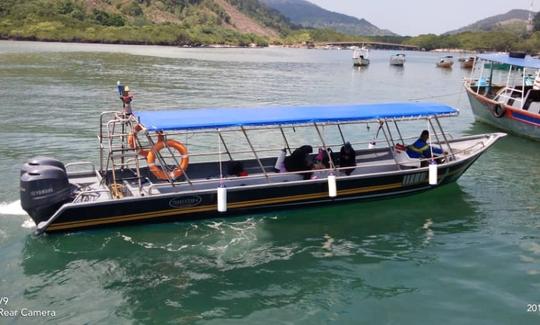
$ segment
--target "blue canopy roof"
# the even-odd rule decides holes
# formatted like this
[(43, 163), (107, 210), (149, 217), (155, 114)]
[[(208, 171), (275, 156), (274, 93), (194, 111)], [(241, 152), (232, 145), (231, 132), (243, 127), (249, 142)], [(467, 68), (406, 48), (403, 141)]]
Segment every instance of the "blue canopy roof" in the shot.
[(515, 58), (511, 57), (507, 54), (495, 53), (490, 54), (481, 54), (477, 55), (478, 58), (490, 61), (507, 64), (520, 67), (540, 69), (540, 59), (534, 58), (527, 56), (524, 58)]
[(311, 123), (318, 123), (389, 119), (422, 118), (432, 116), (444, 116), (457, 115), (459, 111), (449, 106), (435, 103), (417, 103), (405, 102), (403, 103), (362, 104), (323, 106), (275, 107), (235, 108), (211, 108), (150, 111), (139, 111), (134, 114), (143, 126), (151, 131), (156, 131), (222, 128), (246, 126), (281, 125), (291, 125)]

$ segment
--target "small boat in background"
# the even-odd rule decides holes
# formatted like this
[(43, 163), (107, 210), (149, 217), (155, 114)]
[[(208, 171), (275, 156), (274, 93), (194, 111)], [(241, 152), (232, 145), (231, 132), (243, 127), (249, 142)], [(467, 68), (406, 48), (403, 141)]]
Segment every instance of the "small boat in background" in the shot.
[(465, 69), (472, 69), (475, 61), (475, 58), (473, 57), (464, 58), (464, 59), (465, 60), (461, 61), (461, 67)]
[[(501, 129), (506, 130), (540, 141), (540, 59), (527, 56), (523, 58), (511, 53), (509, 54), (479, 54), (476, 58), (476, 63), (470, 77), (465, 80), (465, 88), (476, 120), (492, 125)], [(501, 66), (508, 67), (502, 71)]]
[(399, 66), (404, 66), (405, 61), (405, 54), (401, 53), (397, 53), (399, 54), (392, 55), (390, 58), (390, 65)]
[(354, 49), (352, 58), (353, 60), (353, 66), (357, 67), (358, 66), (368, 66), (370, 62), (369, 57), (369, 49), (364, 46), (360, 47), (362, 48), (358, 48)]
[(451, 68), (454, 63), (453, 58), (453, 56), (446, 56), (442, 58), (437, 62), (436, 66), (442, 68)]

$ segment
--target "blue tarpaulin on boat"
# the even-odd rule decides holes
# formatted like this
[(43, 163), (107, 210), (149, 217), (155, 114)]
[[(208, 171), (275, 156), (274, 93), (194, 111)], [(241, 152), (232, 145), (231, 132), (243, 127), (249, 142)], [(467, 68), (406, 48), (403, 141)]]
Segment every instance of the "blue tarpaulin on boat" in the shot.
[(406, 102), (402, 103), (364, 104), (321, 106), (275, 107), (233, 108), (211, 108), (150, 111), (139, 111), (134, 114), (143, 126), (151, 131), (157, 131), (220, 128), (247, 126), (282, 125), (355, 121), (363, 121), (383, 119), (396, 119), (419, 118), (433, 116), (458, 115), (458, 110), (446, 105), (434, 103), (419, 103)]
[(477, 57), (485, 60), (522, 67), (529, 68), (540, 69), (540, 59), (534, 58), (527, 56), (524, 58), (516, 58), (510, 57), (508, 54), (494, 53), (492, 54), (481, 54), (477, 55)]

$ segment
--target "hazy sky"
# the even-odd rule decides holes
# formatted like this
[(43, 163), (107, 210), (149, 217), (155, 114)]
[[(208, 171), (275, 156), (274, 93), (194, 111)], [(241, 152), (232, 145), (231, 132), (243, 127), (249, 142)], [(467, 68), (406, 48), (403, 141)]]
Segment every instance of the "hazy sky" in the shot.
[[(446, 1), (434, 0), (316, 0), (307, 0), (329, 10), (365, 19), (381, 29), (388, 29), (396, 34), (415, 36), (419, 34), (433, 33), (440, 34), (451, 30), (460, 28), (477, 21), (491, 16), (505, 13), (512, 9), (530, 9), (531, 0), (452, 0)], [(540, 0), (536, 0), (533, 6), (533, 11), (540, 11)]]

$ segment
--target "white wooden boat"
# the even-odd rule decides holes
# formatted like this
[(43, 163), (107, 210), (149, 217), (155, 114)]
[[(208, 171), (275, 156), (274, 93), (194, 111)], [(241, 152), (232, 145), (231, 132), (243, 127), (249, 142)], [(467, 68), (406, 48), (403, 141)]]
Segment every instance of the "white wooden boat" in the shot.
[(397, 66), (404, 66), (405, 60), (406, 62), (405, 55), (406, 54), (400, 53), (393, 55), (390, 58), (390, 65)]
[(450, 68), (454, 65), (453, 56), (446, 56), (441, 58), (440, 59), (436, 64), (437, 67), (444, 68)]
[(358, 48), (353, 50), (353, 56), (352, 58), (353, 62), (353, 66), (368, 66), (370, 62), (369, 57), (369, 49), (363, 46), (362, 47), (358, 49)]

